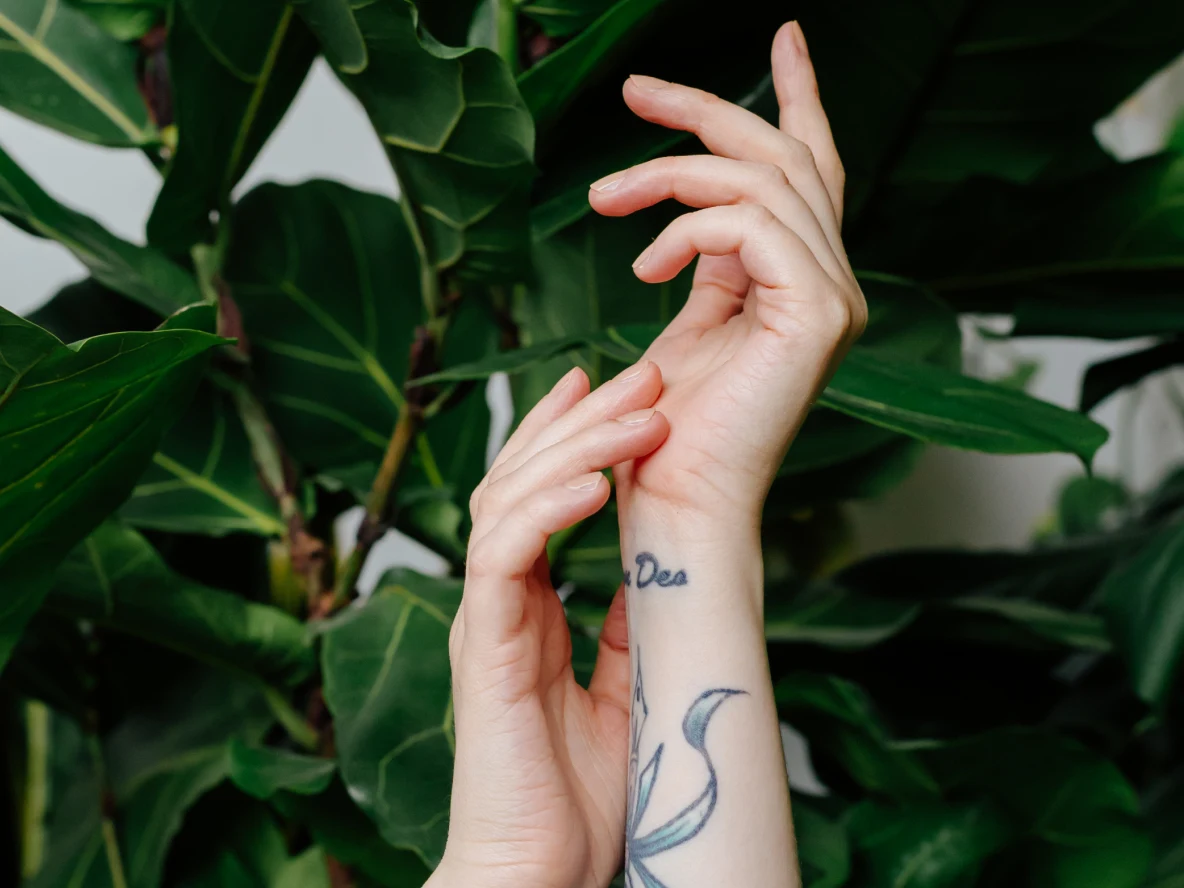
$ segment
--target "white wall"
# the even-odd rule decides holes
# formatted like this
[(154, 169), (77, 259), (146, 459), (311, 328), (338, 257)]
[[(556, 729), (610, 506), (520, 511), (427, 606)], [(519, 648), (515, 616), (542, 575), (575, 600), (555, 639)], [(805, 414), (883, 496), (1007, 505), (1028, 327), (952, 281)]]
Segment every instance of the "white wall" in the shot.
[[(927, 453), (915, 475), (882, 501), (854, 506), (850, 513), (863, 551), (872, 551), (904, 545), (963, 544), (977, 546), (1022, 545), (1047, 511), (1061, 482), (1081, 469), (1070, 456), (996, 457), (935, 449)], [(380, 145), (356, 102), (319, 61), (293, 108), (240, 186), (240, 191), (268, 179), (291, 182), (320, 175), (393, 196), (396, 185)], [(120, 236), (140, 242), (159, 178), (138, 152), (95, 148), (61, 136), (0, 110), (0, 142), (44, 187), (73, 206), (98, 218)], [(1122, 473), (1139, 486), (1147, 486), (1179, 453), (1182, 435), (1181, 421), (1166, 394), (1166, 379), (1160, 378), (1145, 386), (1141, 394), (1115, 397), (1096, 415), (1113, 427), (1124, 410), (1135, 419), (1130, 441), (1109, 443), (1098, 458), (1101, 472), (1119, 472), (1121, 444), (1128, 448)], [(969, 348), (968, 370), (986, 375), (1001, 372), (1016, 354), (1040, 360), (1043, 368), (1032, 387), (1033, 394), (1073, 407), (1081, 374), (1086, 365), (1131, 345), (1044, 339), (1006, 343), (976, 342)], [(0, 305), (22, 314), (34, 308), (64, 284), (83, 276), (81, 266), (61, 247), (0, 224), (0, 268), (4, 268)], [(1178, 64), (1098, 129), (1108, 144), (1128, 158), (1158, 149), (1165, 134), (1166, 107), (1179, 107), (1184, 91), (1184, 64)]]

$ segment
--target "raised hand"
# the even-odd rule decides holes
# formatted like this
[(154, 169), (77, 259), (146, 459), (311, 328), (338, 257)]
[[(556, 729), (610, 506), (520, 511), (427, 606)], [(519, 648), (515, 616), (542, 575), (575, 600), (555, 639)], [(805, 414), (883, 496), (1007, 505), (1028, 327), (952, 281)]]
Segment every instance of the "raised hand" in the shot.
[(654, 283), (670, 280), (696, 256), (700, 256), (688, 302), (645, 355), (660, 366), (665, 386), (657, 405), (671, 422), (670, 439), (652, 457), (615, 469), (623, 515), (646, 504), (674, 507), (682, 514), (709, 511), (726, 521), (757, 522), (763, 498), (794, 434), (839, 361), (866, 324), (866, 306), (841, 242), (843, 174), (800, 27), (792, 22), (778, 31), (772, 53), (773, 79), (780, 107), (780, 129), (735, 105), (698, 90), (636, 75), (625, 84), (624, 99), (635, 113), (649, 121), (695, 134), (713, 155), (660, 158), (607, 177), (591, 186), (590, 200), (595, 211), (612, 216), (626, 215), (669, 198), (699, 209), (672, 222), (633, 264), (639, 279)]
[(587, 692), (576, 683), (571, 664), (571, 642), (562, 605), (551, 584), (545, 548), (549, 535), (593, 514), (605, 504), (611, 490), (600, 469), (650, 453), (668, 436), (668, 421), (652, 408), (661, 391), (661, 377), (653, 362), (642, 362), (589, 395), (587, 375), (574, 369), (526, 416), (471, 499), (473, 523), (463, 600), (451, 638), (457, 746), (449, 837), (443, 862), (429, 884), (434, 888), (605, 887), (620, 867), (623, 846), (630, 701), (630, 678), (624, 596), (618, 595), (600, 635), (597, 667)]

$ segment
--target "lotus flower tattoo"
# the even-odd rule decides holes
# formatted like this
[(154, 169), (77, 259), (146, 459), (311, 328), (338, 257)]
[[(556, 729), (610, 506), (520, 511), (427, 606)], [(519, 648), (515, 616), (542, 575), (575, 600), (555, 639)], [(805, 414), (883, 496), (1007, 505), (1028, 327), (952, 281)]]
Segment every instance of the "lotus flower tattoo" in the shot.
[(707, 785), (701, 794), (670, 820), (644, 834), (640, 834), (640, 826), (657, 780), (665, 744), (660, 744), (644, 768), (639, 773), (641, 740), (649, 710), (645, 697), (639, 657), (631, 710), (632, 731), (629, 770), (630, 795), (626, 835), (627, 839), (625, 873), (626, 888), (668, 888), (649, 869), (646, 862), (650, 858), (683, 844), (698, 835), (713, 813), (718, 795), (717, 776), (705, 743), (707, 727), (714, 714), (727, 699), (746, 692), (730, 689), (713, 689), (702, 693), (688, 709), (682, 725), (684, 738), (702, 757), (708, 769)]

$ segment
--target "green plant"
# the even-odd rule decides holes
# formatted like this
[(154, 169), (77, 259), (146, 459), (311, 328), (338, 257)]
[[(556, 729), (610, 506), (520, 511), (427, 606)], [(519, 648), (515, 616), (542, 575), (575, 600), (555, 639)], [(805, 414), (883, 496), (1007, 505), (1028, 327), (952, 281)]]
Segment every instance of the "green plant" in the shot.
[[(828, 797), (796, 796), (795, 817), (805, 881), (812, 888), (1028, 884), (1069, 888), (1166, 888), (1184, 881), (1180, 658), (1184, 645), (1184, 481), (1175, 474), (1146, 496), (1085, 474), (1064, 492), (1057, 525), (1031, 552), (913, 552), (881, 556), (824, 576), (809, 537), (841, 501), (876, 496), (903, 479), (925, 443), (998, 453), (1071, 452), (1087, 466), (1108, 434), (1087, 413), (1109, 394), (1179, 360), (1184, 321), (1184, 158), (1170, 153), (1121, 165), (1097, 148), (1091, 125), (1184, 48), (1184, 7), (1176, 0), (809, 1), (725, 15), (702, 0), (422, 0), (252, 0), (0, 0), (0, 105), (80, 139), (146, 152), (163, 176), (145, 247), (125, 242), (49, 195), (0, 149), (0, 212), (16, 226), (65, 245), (92, 272), (26, 321), (0, 309), (0, 706), (7, 750), (4, 810), (13, 866), (30, 886), (420, 885), (443, 849), (453, 745), (446, 636), (459, 597), (468, 493), (482, 475), (490, 420), (481, 382), (498, 370), (512, 374), (516, 407), (527, 406), (575, 361), (598, 382), (634, 359), (681, 302), (681, 282), (646, 288), (628, 264), (669, 211), (619, 221), (590, 216), (585, 191), (593, 179), (659, 153), (698, 150), (690, 139), (629, 118), (618, 84), (633, 69), (691, 83), (772, 113), (765, 49), (776, 25), (794, 14), (804, 22), (848, 176), (848, 246), (871, 306), (870, 329), (835, 377), (790, 453), (766, 508), (769, 650), (783, 716), (805, 734)], [(365, 107), (399, 177), (401, 203), (326, 181), (260, 186), (236, 202), (231, 192), (288, 107), (318, 52)], [(1156, 346), (1089, 369), (1078, 413), (960, 374), (959, 312), (1013, 315), (1013, 336), (1158, 337)], [(576, 588), (569, 602), (577, 669), (587, 668), (594, 631), (621, 574), (614, 518), (609, 512), (553, 542), (554, 571)], [(448, 579), (392, 569), (364, 603), (354, 589), (373, 544), (391, 525), (432, 547), (453, 566)], [(332, 522), (355, 503), (366, 507), (356, 544), (334, 551)]]

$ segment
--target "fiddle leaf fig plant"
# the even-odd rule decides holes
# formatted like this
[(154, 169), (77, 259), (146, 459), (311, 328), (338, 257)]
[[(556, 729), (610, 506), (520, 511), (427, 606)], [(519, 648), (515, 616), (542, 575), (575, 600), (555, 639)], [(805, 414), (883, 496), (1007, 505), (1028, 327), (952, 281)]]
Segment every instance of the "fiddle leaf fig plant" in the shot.
[[(24, 170), (0, 141), (0, 216), (29, 235), (60, 243), (87, 271), (25, 319), (0, 307), (0, 722), (5, 748), (0, 829), (4, 883), (49, 888), (422, 886), (444, 850), (455, 739), (447, 646), (462, 587), (468, 497), (482, 476), (492, 427), (486, 380), (504, 373), (518, 416), (574, 364), (600, 383), (637, 358), (686, 299), (687, 275), (656, 287), (639, 282), (629, 262), (675, 211), (663, 206), (624, 220), (592, 215), (586, 187), (600, 176), (662, 154), (702, 151), (692, 138), (632, 118), (618, 95), (623, 77), (637, 70), (710, 90), (766, 116), (777, 113), (763, 48), (785, 18), (803, 21), (847, 176), (846, 244), (869, 304), (869, 328), (822, 394), (786, 458), (766, 507), (767, 641), (782, 719), (806, 738), (816, 781), (794, 797), (797, 848), (808, 888), (1053, 885), (1059, 888), (1167, 888), (1184, 880), (1184, 688), (1184, 479), (1176, 472), (1145, 492), (1091, 472), (1110, 433), (1090, 413), (1114, 393), (1178, 363), (1184, 324), (1184, 157), (1171, 151), (1123, 163), (1098, 146), (1093, 125), (1184, 50), (1184, 6), (1167, 0), (808, 1), (724, 10), (703, 0), (253, 0), (0, 0), (0, 107), (69, 137), (146, 156), (161, 178), (143, 243), (124, 241)], [(848, 500), (873, 499), (901, 483), (929, 445), (998, 454), (1068, 453), (1082, 466), (1038, 541), (1022, 551), (921, 550), (835, 560), (833, 520)], [(399, 200), (329, 180), (238, 187), (320, 58), (360, 104), (395, 171)], [(1084, 374), (1080, 410), (1041, 401), (1012, 382), (963, 372), (963, 319), (985, 313), (1010, 318), (1010, 334), (1140, 340)], [(555, 581), (567, 584), (575, 670), (586, 677), (599, 624), (621, 575), (612, 506), (551, 543)], [(376, 563), (375, 543), (398, 530), (441, 556), (438, 576)], [(361, 516), (342, 546), (337, 531), (350, 509)]]

